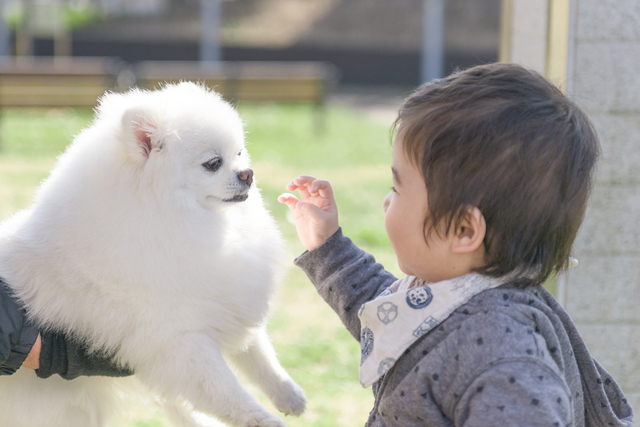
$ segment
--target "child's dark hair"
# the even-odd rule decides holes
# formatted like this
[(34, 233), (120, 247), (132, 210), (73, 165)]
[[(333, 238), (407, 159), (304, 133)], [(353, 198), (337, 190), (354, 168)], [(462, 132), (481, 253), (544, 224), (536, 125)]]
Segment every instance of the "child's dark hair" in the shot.
[(482, 212), (486, 222), (485, 253), (486, 265), (476, 271), (495, 277), (513, 274), (518, 285), (525, 286), (544, 282), (551, 274), (567, 266), (572, 245), (584, 215), (591, 185), (594, 166), (599, 155), (599, 143), (592, 125), (586, 115), (559, 90), (541, 76), (518, 65), (497, 63), (475, 67), (423, 85), (406, 99), (393, 126), (401, 134), (404, 152), (422, 171), (428, 194), (429, 215), (425, 220), (425, 239), (434, 230), (439, 234), (457, 230), (467, 206), (475, 206)]

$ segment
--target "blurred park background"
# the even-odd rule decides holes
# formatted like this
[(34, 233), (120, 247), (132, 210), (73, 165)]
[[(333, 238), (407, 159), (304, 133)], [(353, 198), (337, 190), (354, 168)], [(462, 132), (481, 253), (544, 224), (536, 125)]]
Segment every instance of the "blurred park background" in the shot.
[[(581, 265), (552, 285), (552, 290), (573, 317), (597, 359), (615, 376), (633, 404), (640, 403), (639, 285), (640, 257), (640, 72), (640, 2), (634, 0), (54, 0), (0, 0), (0, 221), (29, 204), (37, 187), (76, 133), (90, 124), (96, 99), (106, 90), (125, 90), (133, 86), (153, 88), (165, 81), (199, 80), (219, 91), (238, 108), (246, 124), (248, 146), (260, 188), (286, 239), (290, 260), (302, 252), (286, 209), (275, 200), (290, 180), (304, 172), (329, 179), (334, 186), (345, 233), (394, 273), (400, 274), (383, 226), (382, 199), (390, 189), (391, 125), (400, 102), (417, 84), (478, 64), (501, 60), (521, 63), (547, 76), (588, 111), (602, 139), (603, 155), (594, 195), (574, 251)], [(286, 418), (289, 426), (362, 426), (373, 403), (372, 394), (358, 384), (359, 344), (348, 334), (302, 273), (291, 266), (281, 287), (268, 326), (282, 364), (308, 393), (308, 411), (300, 418)], [(166, 427), (163, 415), (136, 401), (111, 426)]]

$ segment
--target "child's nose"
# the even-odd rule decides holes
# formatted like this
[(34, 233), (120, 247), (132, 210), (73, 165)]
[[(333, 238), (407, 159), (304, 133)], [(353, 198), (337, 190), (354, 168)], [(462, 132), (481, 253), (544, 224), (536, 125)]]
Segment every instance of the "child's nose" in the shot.
[(390, 201), (391, 193), (385, 197), (383, 201), (383, 210), (385, 214), (387, 210), (389, 205), (390, 205)]

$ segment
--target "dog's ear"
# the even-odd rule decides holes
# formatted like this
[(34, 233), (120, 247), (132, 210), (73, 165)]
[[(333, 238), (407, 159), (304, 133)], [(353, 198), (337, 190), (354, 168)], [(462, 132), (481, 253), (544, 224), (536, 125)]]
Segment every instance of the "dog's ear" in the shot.
[(122, 118), (122, 127), (123, 141), (136, 163), (144, 163), (149, 157), (153, 149), (160, 145), (158, 127), (155, 121), (148, 112), (141, 109), (129, 109), (124, 114)]

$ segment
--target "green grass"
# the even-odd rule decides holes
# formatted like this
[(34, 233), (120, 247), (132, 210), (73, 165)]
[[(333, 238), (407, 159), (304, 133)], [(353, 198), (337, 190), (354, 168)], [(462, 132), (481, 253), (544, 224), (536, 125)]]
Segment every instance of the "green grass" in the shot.
[[(326, 128), (324, 133), (314, 132), (314, 110), (312, 106), (285, 105), (240, 105), (239, 110), (246, 124), (248, 147), (257, 179), (269, 208), (278, 221), (286, 241), (291, 260), (302, 252), (286, 207), (277, 202), (277, 197), (292, 178), (304, 173), (329, 179), (334, 187), (339, 208), (340, 222), (346, 234), (394, 272), (399, 274), (394, 255), (384, 232), (382, 202), (391, 185), (390, 169), (391, 149), (388, 127), (371, 121), (356, 112), (343, 108), (329, 107), (326, 112)], [(269, 324), (270, 335), (283, 366), (306, 391), (309, 402), (307, 412), (299, 418), (286, 417), (287, 426), (324, 427), (363, 425), (373, 404), (371, 392), (362, 388), (357, 380), (359, 363), (359, 344), (343, 327), (337, 317), (318, 295), (303, 273), (291, 265), (274, 305)], [(3, 113), (0, 126), (0, 220), (29, 204), (38, 185), (55, 163), (56, 156), (71, 142), (73, 135), (91, 122), (91, 111), (54, 110), (48, 112), (8, 110)], [(138, 402), (133, 404), (111, 425), (121, 427), (168, 427), (161, 413)], [(249, 386), (251, 392), (257, 395), (273, 413), (277, 412), (255, 388)]]

